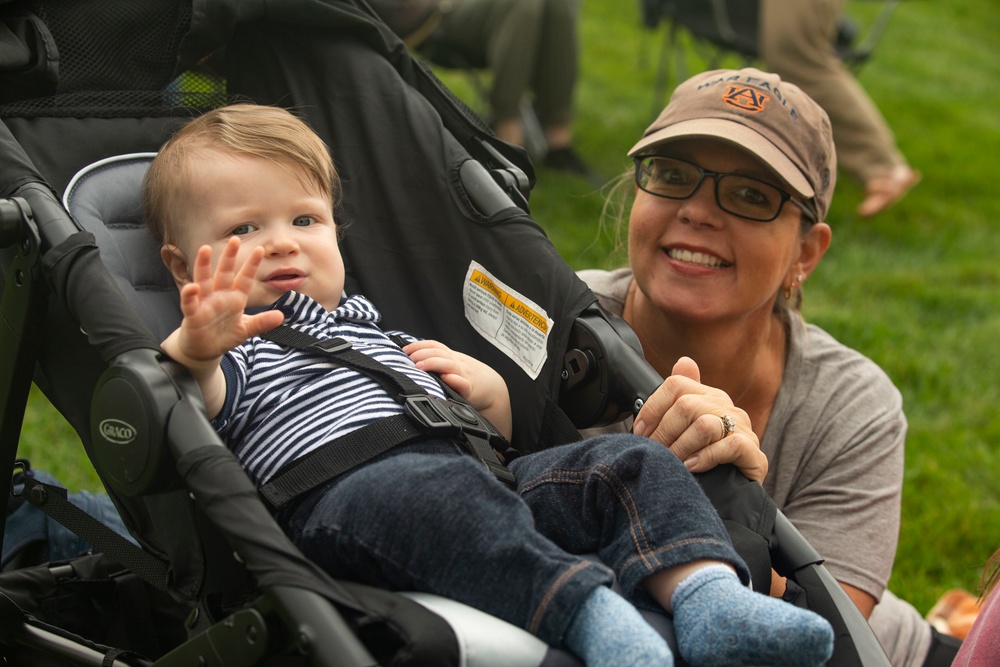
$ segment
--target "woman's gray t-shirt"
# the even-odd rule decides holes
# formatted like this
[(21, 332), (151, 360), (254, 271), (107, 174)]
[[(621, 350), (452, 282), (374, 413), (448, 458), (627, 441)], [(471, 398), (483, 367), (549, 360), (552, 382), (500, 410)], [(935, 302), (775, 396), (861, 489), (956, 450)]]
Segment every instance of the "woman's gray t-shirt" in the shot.
[[(870, 359), (842, 344), (818, 327), (800, 323), (789, 326), (786, 364), (782, 382), (761, 443), (770, 467), (763, 485), (776, 504), (823, 557), (831, 574), (839, 581), (881, 598), (891, 572), (898, 538), (906, 424), (901, 394), (884, 372)], [(578, 272), (606, 310), (621, 316), (631, 276), (629, 268), (612, 271), (590, 270)]]

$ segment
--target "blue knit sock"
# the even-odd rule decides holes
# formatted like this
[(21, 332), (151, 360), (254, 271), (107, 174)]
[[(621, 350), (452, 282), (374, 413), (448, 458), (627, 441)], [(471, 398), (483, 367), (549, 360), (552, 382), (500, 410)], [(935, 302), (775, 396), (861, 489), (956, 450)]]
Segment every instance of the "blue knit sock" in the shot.
[(675, 590), (671, 599), (678, 650), (683, 659), (694, 667), (721, 665), (771, 665), (813, 667), (824, 662), (832, 655), (834, 638), (832, 628), (826, 620), (815, 613), (753, 591), (743, 586), (736, 575), (725, 566), (710, 566), (699, 570), (682, 581)]
[(594, 590), (576, 612), (565, 634), (565, 645), (589, 667), (673, 667), (673, 656), (666, 642), (645, 620), (634, 606), (607, 587), (601, 586)]

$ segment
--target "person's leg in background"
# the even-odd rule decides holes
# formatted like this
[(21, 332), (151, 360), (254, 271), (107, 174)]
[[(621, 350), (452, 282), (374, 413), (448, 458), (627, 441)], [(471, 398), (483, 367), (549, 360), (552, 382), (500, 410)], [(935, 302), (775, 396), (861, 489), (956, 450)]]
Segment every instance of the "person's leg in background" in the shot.
[(579, 0), (456, 0), (446, 9), (441, 26), (432, 39), (456, 47), (475, 65), (484, 65), (492, 71), (493, 82), (490, 94), (490, 123), (497, 136), (504, 141), (524, 146), (526, 139), (521, 114), (521, 104), (528, 92), (532, 92), (548, 151), (544, 162), (548, 168), (576, 173), (596, 182), (605, 182), (587, 167), (572, 148), (572, 103), (578, 72), (579, 46), (578, 36)]
[(603, 185), (605, 179), (591, 170), (573, 148), (573, 131), (572, 127), (574, 96), (579, 73), (579, 29), (580, 0), (544, 0), (543, 27), (538, 50), (538, 59), (532, 84), (537, 112), (547, 146), (547, 151), (543, 163), (547, 168), (572, 172), (583, 176), (596, 185)]
[(544, 0), (453, 0), (445, 6), (442, 23), (431, 39), (459, 50), (472, 67), (488, 67), (493, 73), (493, 83), (490, 93), (490, 122), (497, 136), (507, 142), (524, 145), (524, 132), (519, 115), (519, 104), (531, 85), (538, 56), (538, 46), (542, 32)]
[(837, 55), (833, 45), (845, 0), (762, 0), (759, 39), (761, 57), (768, 69), (800, 87), (823, 107), (830, 116), (840, 168), (863, 184), (866, 194), (858, 209), (859, 214), (866, 217), (878, 213), (902, 197), (919, 179), (919, 174), (911, 168), (897, 146), (891, 129), (871, 98)]
[(572, 124), (574, 92), (578, 77), (579, 47), (578, 27), (580, 0), (543, 0), (543, 26), (539, 44), (537, 65), (532, 82), (536, 108), (550, 152), (571, 147), (572, 142)]

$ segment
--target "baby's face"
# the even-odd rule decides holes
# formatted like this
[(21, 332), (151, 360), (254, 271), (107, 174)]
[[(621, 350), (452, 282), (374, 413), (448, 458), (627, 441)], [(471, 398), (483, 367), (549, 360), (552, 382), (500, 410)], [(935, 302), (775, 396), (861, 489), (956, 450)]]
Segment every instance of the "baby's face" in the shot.
[(264, 247), (264, 254), (248, 304), (252, 307), (269, 305), (291, 289), (311, 297), (330, 310), (338, 306), (344, 286), (344, 265), (339, 249), (330, 198), (307, 180), (304, 172), (299, 174), (283, 165), (250, 156), (217, 152), (196, 157), (188, 167), (186, 209), (179, 215), (174, 244), (183, 261), (172, 271), (179, 286), (191, 280), (190, 269), (200, 246), (212, 246), (213, 269), (230, 237), (237, 236), (242, 240), (236, 266), (241, 266), (256, 246)]

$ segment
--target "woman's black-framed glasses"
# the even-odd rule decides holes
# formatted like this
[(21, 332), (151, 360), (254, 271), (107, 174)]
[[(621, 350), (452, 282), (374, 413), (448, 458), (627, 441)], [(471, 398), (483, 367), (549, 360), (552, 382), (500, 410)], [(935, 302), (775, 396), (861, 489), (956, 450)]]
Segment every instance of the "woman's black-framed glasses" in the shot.
[(809, 207), (778, 187), (764, 181), (743, 175), (710, 171), (690, 162), (663, 156), (635, 156), (635, 181), (639, 188), (648, 193), (663, 198), (682, 200), (692, 197), (707, 177), (711, 177), (715, 182), (715, 198), (718, 205), (723, 211), (752, 221), (769, 222), (777, 218), (785, 202), (790, 201), (801, 210), (811, 223), (817, 222), (817, 216)]

